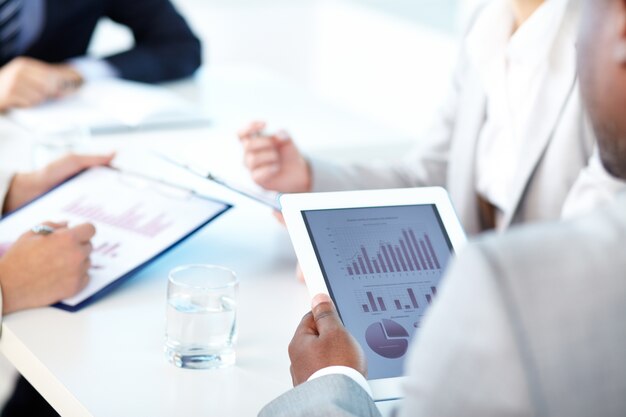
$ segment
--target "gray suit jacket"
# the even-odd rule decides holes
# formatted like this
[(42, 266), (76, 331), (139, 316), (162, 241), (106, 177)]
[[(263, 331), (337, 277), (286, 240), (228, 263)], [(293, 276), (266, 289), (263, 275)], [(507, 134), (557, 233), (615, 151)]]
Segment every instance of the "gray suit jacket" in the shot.
[[(626, 253), (626, 195), (610, 207), (572, 222), (522, 228), (500, 237), (485, 237), (463, 251), (453, 264), (442, 284), (440, 295), (427, 316), (415, 340), (406, 364), (409, 381), (405, 387), (405, 399), (397, 415), (401, 417), (416, 416), (432, 417), (439, 416), (553, 416), (557, 417), (626, 416)], [(327, 376), (302, 385), (272, 402), (259, 415), (263, 417), (288, 416), (379, 416), (374, 403), (356, 383), (344, 376)]]
[[(313, 191), (339, 191), (344, 190), (441, 186), (447, 188), (466, 232), (471, 235), (480, 232), (481, 226), (476, 188), (476, 153), (477, 145), (486, 117), (486, 95), (478, 72), (463, 45), (447, 98), (427, 134), (406, 157), (390, 162), (369, 161), (356, 164), (342, 164), (312, 159)], [(514, 203), (504, 214), (503, 227), (522, 222), (558, 219), (569, 192), (592, 155), (595, 139), (582, 106), (577, 81), (575, 51), (576, 30), (579, 13), (579, 0), (571, 0), (568, 11), (560, 28), (560, 35), (553, 46), (545, 69), (547, 76), (529, 119), (520, 132), (520, 136), (529, 138), (520, 154), (520, 163), (512, 189)]]

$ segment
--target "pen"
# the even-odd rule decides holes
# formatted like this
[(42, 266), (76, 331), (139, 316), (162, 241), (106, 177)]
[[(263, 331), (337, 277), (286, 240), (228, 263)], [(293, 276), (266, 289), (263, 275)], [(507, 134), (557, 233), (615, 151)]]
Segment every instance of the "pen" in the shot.
[(203, 178), (241, 195), (270, 207), (275, 210), (282, 211), (279, 202), (280, 193), (272, 193), (272, 195), (262, 195), (259, 191), (258, 193), (253, 190), (248, 190), (244, 187), (240, 185), (231, 183), (217, 176), (210, 172), (205, 173), (190, 165), (158, 152), (154, 151), (155, 154), (161, 159), (171, 164), (181, 168), (195, 175)]

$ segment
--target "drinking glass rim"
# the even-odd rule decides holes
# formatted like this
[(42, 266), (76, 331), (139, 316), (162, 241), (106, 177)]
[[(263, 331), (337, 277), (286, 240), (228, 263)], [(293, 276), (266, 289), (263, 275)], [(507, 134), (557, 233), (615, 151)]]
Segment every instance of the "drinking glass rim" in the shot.
[[(170, 270), (168, 277), (168, 281), (178, 286), (196, 289), (217, 290), (234, 287), (239, 283), (238, 277), (234, 271), (226, 267), (218, 265), (212, 264), (189, 264), (187, 265), (181, 265)], [(224, 285), (218, 286), (209, 286), (201, 285), (203, 286), (192, 285), (182, 282), (176, 279), (173, 275), (177, 272), (192, 268), (213, 269), (217, 269), (232, 274), (233, 280)]]

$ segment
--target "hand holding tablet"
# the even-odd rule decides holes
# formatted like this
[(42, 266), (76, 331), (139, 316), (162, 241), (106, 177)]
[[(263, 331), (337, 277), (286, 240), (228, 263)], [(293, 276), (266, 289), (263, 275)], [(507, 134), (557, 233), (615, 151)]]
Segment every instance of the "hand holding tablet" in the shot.
[(322, 292), (330, 295), (345, 326), (360, 344), (367, 358), (370, 384), (376, 401), (399, 397), (404, 361), (409, 344), (429, 306), (434, 300), (444, 269), (454, 252), (464, 244), (465, 236), (446, 191), (440, 188), (411, 189), (287, 195), (281, 197), (284, 217), (300, 263), (305, 273), (307, 286), (312, 297)]

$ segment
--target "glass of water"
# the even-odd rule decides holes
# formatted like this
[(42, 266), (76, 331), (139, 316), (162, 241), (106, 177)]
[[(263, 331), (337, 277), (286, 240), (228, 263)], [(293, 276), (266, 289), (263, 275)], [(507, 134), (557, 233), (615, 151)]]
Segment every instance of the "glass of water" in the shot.
[(236, 302), (238, 283), (236, 275), (229, 269), (213, 265), (188, 265), (173, 269), (169, 275), (167, 297), (167, 321), (165, 351), (168, 360), (176, 366), (182, 368), (202, 369), (226, 367), (235, 364), (235, 354), (234, 347), (237, 335)]

